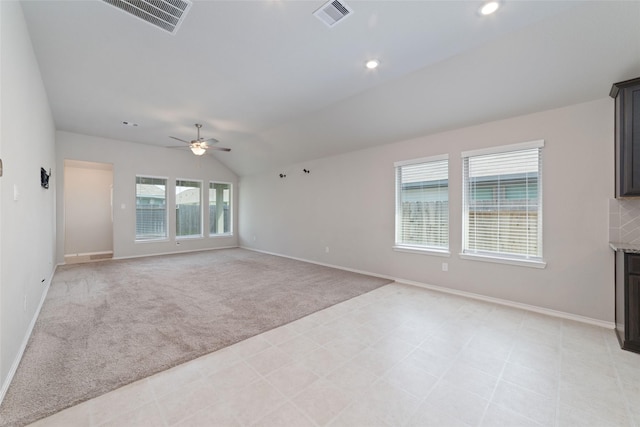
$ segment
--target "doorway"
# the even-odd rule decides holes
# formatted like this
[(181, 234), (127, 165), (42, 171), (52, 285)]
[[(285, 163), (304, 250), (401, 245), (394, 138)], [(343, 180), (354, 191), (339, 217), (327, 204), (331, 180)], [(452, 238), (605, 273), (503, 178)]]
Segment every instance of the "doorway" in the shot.
[(70, 160), (64, 160), (64, 251), (65, 263), (77, 263), (112, 258), (113, 254), (113, 164)]

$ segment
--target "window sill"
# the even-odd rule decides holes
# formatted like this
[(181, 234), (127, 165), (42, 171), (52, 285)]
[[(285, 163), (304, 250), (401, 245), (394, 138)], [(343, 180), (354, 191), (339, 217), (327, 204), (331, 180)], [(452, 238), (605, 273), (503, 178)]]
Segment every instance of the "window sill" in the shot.
[(542, 269), (546, 268), (546, 262), (542, 261), (507, 258), (492, 256), (460, 253), (459, 255), (461, 259), (471, 260), (476, 261), (480, 261), (520, 266), (534, 268)]
[(233, 237), (233, 233), (224, 233), (220, 234), (210, 234), (209, 237), (212, 238), (220, 238), (229, 237)]
[(190, 236), (176, 236), (176, 241), (192, 240), (203, 239), (203, 236), (201, 235), (192, 235)]
[(161, 238), (157, 239), (147, 239), (137, 240), (133, 241), (137, 244), (140, 243), (144, 244), (145, 243), (160, 243), (167, 242), (171, 241), (167, 238)]
[(415, 246), (395, 245), (393, 247), (394, 251), (400, 252), (413, 253), (436, 256), (445, 257), (450, 257), (451, 253), (447, 250), (442, 249), (428, 248)]

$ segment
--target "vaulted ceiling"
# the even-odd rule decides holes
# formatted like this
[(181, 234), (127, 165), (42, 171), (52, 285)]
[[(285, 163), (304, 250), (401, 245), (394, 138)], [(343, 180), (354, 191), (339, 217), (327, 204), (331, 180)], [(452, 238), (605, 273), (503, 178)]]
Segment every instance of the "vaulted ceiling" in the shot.
[[(535, 1), (505, 0), (495, 15), (479, 16), (480, 1), (345, 1), (354, 13), (330, 28), (312, 15), (325, 1), (195, 1), (175, 35), (157, 28), (99, 0), (71, 1), (23, 1), (23, 9), (58, 130), (166, 147), (175, 145), (170, 135), (188, 140), (195, 139), (194, 123), (203, 123), (202, 137), (214, 137), (233, 151), (213, 154), (239, 175), (251, 174), (293, 163), (342, 153), (430, 133), (606, 97), (611, 83), (640, 76), (640, 1)], [(364, 63), (374, 57), (381, 63), (376, 70), (366, 69)], [(138, 123), (136, 127), (122, 125), (124, 121)]]

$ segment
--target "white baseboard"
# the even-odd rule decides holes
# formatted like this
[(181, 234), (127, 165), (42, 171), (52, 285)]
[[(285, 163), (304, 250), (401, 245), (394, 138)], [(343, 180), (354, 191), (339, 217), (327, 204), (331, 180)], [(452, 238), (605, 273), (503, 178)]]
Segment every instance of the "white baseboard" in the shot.
[(80, 257), (84, 256), (105, 255), (112, 255), (114, 251), (100, 251), (98, 252), (77, 253), (64, 254), (64, 257)]
[(608, 329), (615, 329), (615, 323), (587, 317), (537, 306), (512, 301), (454, 289), (424, 283), (365, 271), (348, 268), (336, 265), (328, 264), (306, 259), (241, 246), (241, 248), (253, 251), (296, 260), (338, 269), (363, 274), (395, 281), (397, 283), (410, 285), (444, 293), (451, 294), (468, 298), (497, 304), (555, 317), (579, 322)]
[(20, 348), (8, 373), (4, 381), (0, 390), (0, 405), (4, 399), (22, 358), (32, 332), (40, 313), (42, 307), (45, 300), (57, 267), (58, 263), (53, 269), (50, 276), (47, 281), (37, 308), (32, 318)]
[(609, 329), (615, 329), (615, 323), (587, 317), (527, 304), (496, 298), (474, 293), (447, 288), (398, 278), (395, 282), (424, 288), (436, 291), (492, 303), (524, 310), (559, 318), (575, 321)]
[(64, 254), (64, 264), (74, 264), (90, 262), (101, 261), (112, 259), (113, 255), (113, 251), (109, 251), (105, 252), (80, 253), (76, 254)]

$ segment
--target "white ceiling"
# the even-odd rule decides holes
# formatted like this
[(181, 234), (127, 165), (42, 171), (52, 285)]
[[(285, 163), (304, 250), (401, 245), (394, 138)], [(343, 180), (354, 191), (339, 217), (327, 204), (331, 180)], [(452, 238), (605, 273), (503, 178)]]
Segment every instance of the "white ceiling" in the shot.
[[(57, 129), (67, 131), (160, 146), (175, 146), (169, 135), (188, 140), (195, 139), (194, 123), (203, 123), (202, 137), (220, 139), (219, 145), (232, 148), (230, 153), (217, 152), (213, 155), (241, 176), (290, 164), (449, 129), (605, 97), (612, 83), (640, 76), (640, 1), (504, 1), (501, 10), (489, 17), (478, 16), (479, 1), (344, 1), (354, 9), (354, 14), (330, 29), (311, 14), (325, 1), (195, 1), (177, 34), (170, 34), (98, 0), (72, 1), (23, 1), (23, 8), (51, 105)], [(382, 62), (377, 70), (366, 70), (364, 62), (374, 56)], [(123, 126), (122, 121), (137, 122), (137, 127)]]

